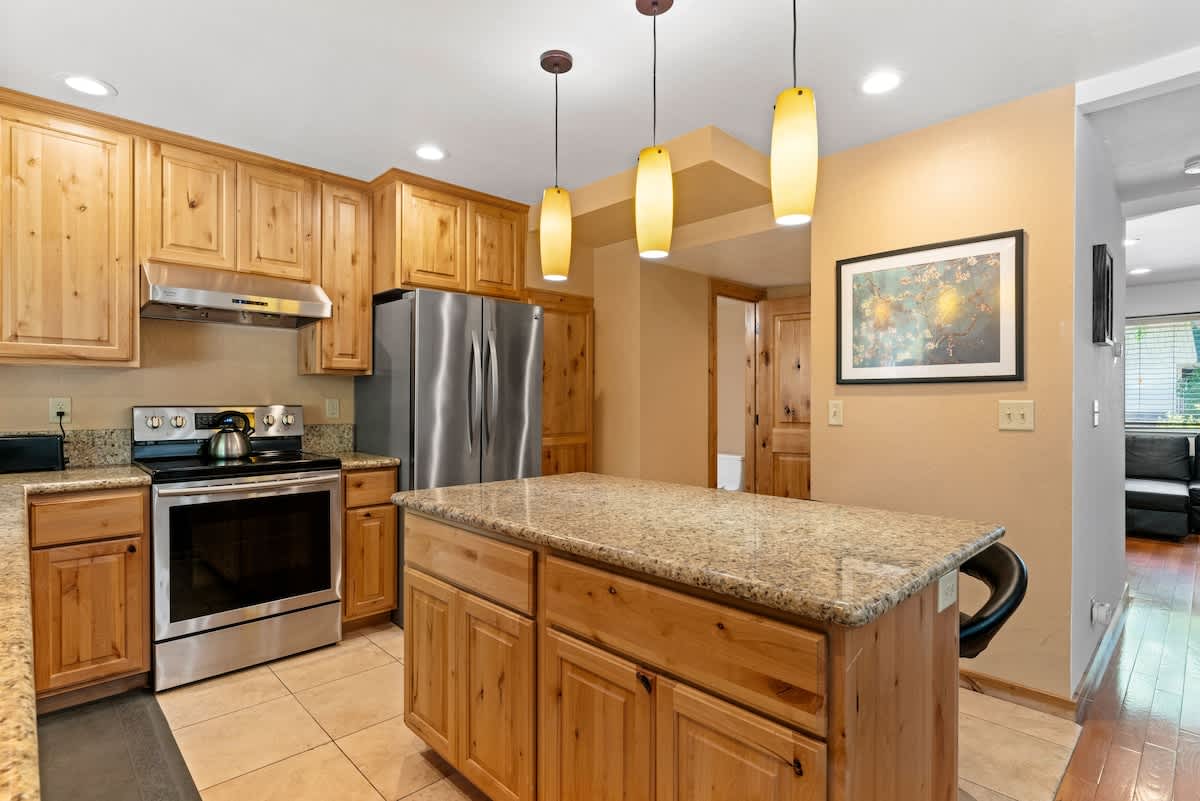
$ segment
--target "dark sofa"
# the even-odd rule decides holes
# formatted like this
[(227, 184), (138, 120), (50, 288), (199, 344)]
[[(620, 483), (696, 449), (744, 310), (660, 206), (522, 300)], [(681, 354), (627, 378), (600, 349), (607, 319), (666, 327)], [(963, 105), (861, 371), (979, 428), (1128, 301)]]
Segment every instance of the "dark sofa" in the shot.
[(1192, 437), (1180, 435), (1126, 435), (1126, 534), (1143, 534), (1180, 538), (1200, 529), (1200, 477), (1197, 473), (1197, 460), (1192, 457)]

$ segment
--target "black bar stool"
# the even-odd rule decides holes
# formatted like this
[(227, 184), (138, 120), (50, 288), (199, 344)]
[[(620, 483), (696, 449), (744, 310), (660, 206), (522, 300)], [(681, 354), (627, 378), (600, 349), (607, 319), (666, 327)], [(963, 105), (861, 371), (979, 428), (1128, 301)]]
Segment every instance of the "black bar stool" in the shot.
[(1000, 543), (996, 543), (968, 560), (960, 567), (960, 571), (983, 582), (989, 587), (990, 596), (980, 609), (971, 615), (960, 613), (959, 651), (962, 658), (974, 658), (985, 650), (994, 636), (1016, 610), (1024, 598), (1028, 583), (1028, 572), (1025, 563), (1013, 550)]

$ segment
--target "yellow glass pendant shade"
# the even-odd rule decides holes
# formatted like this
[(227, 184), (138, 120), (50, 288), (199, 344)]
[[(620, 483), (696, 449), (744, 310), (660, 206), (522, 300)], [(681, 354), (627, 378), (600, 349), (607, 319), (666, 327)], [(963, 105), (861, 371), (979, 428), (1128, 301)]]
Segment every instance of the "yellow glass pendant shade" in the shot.
[(539, 233), (542, 276), (549, 281), (567, 281), (571, 259), (572, 217), (570, 196), (568, 191), (556, 186), (544, 190), (540, 214)]
[(673, 178), (669, 155), (666, 149), (660, 146), (651, 146), (640, 151), (635, 186), (635, 223), (637, 243), (640, 256), (647, 259), (665, 258), (669, 253), (673, 229)]
[(770, 173), (772, 204), (776, 222), (782, 225), (801, 225), (811, 221), (814, 207), (818, 165), (818, 135), (814, 96), (810, 88), (792, 87), (779, 94), (775, 106), (770, 159)]

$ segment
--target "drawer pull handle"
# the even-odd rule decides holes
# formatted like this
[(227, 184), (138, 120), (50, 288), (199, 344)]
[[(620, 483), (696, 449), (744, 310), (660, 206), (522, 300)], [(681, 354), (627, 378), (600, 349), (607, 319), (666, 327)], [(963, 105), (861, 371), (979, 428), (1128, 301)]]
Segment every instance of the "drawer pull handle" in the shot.
[(617, 594), (617, 590), (613, 586), (609, 586), (608, 590), (611, 595), (615, 595)]
[(647, 693), (652, 692), (652, 681), (647, 675), (639, 671), (636, 675), (638, 680)]
[(133, 554), (131, 553), (136, 553), (137, 549), (137, 548), (136, 544), (130, 544), (127, 548), (127, 552)]
[(804, 774), (803, 766), (799, 758), (793, 759), (792, 765), (795, 775), (802, 777)]

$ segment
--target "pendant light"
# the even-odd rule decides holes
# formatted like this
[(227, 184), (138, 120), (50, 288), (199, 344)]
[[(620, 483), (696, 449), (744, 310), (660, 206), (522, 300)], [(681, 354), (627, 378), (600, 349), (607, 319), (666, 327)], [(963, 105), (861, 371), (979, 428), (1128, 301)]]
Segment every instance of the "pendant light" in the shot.
[(669, 155), (666, 149), (657, 144), (656, 120), (657, 110), (657, 45), (656, 24), (657, 16), (672, 8), (673, 0), (635, 0), (638, 12), (652, 17), (652, 145), (642, 150), (639, 155), (635, 189), (635, 223), (637, 243), (640, 256), (647, 259), (661, 259), (669, 255), (673, 226), (674, 199), (673, 194), (673, 178)]
[(562, 50), (550, 50), (543, 53), (540, 58), (541, 68), (555, 76), (555, 116), (554, 185), (544, 190), (540, 212), (539, 235), (542, 276), (549, 281), (567, 281), (571, 258), (572, 220), (571, 202), (569, 192), (558, 185), (558, 77), (572, 69), (573, 60), (570, 54)]
[(818, 164), (818, 133), (814, 96), (811, 88), (797, 86), (796, 52), (797, 48), (797, 23), (796, 0), (793, 0), (793, 85), (779, 94), (775, 106), (770, 159), (770, 174), (772, 202), (776, 223), (782, 225), (801, 225), (811, 221), (814, 207)]

